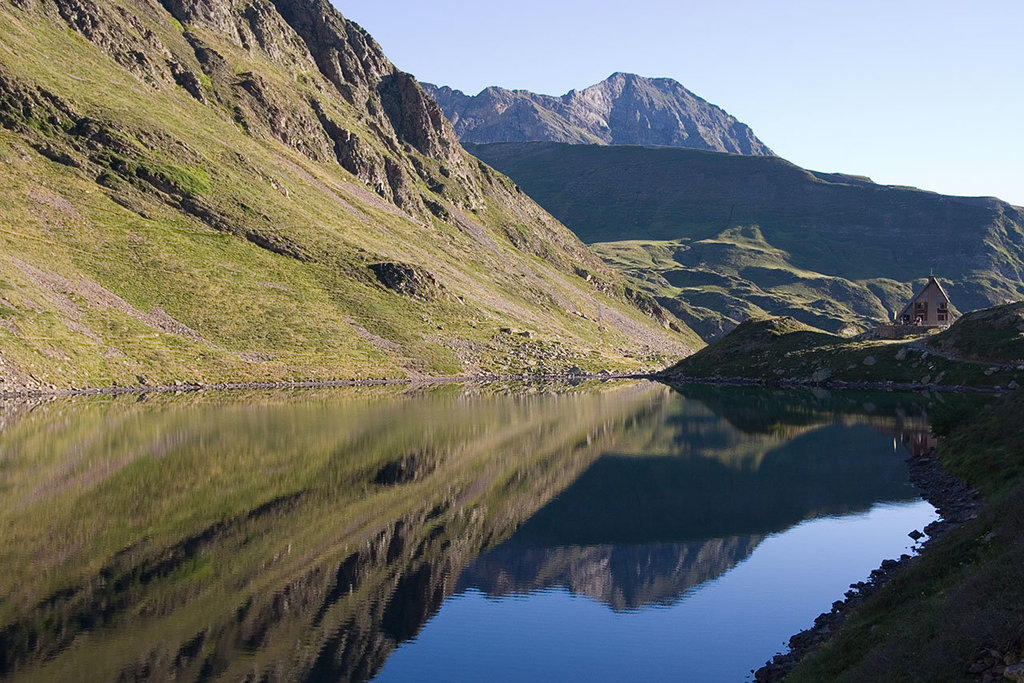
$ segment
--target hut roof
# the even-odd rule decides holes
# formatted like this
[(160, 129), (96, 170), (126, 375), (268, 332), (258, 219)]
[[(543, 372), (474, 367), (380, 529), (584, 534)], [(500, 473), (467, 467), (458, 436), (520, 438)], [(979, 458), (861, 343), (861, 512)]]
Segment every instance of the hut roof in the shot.
[(898, 320), (909, 313), (912, 313), (911, 308), (918, 298), (933, 284), (937, 287), (943, 298), (950, 303), (950, 298), (941, 284), (933, 275), (929, 275), (927, 283), (920, 289), (914, 295), (900, 312), (897, 317)]

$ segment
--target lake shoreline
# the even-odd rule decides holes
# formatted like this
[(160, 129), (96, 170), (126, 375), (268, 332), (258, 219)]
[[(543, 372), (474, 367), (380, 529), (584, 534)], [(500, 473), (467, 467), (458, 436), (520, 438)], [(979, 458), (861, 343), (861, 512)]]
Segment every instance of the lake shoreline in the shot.
[(0, 390), (0, 400), (30, 398), (94, 395), (109, 395), (265, 389), (280, 389), (471, 383), (504, 381), (591, 380), (648, 380), (668, 385), (679, 384), (703, 384), (733, 386), (755, 386), (793, 389), (870, 390), (891, 392), (906, 391), (930, 391), (948, 393), (1005, 393), (1013, 390), (995, 387), (887, 382), (864, 382), (792, 380), (788, 379), (773, 380), (739, 377), (689, 377), (667, 374), (663, 372), (637, 373), (603, 371), (595, 373), (555, 373), (528, 375), (517, 374), (503, 375), (498, 374), (375, 378), (353, 378), (326, 380), (262, 381), (217, 382), (211, 383), (179, 382), (168, 384), (144, 384), (120, 386), (31, 389), (26, 387)]
[(830, 611), (821, 613), (815, 620), (813, 626), (790, 637), (788, 653), (778, 653), (754, 673), (754, 679), (760, 683), (772, 683), (784, 680), (803, 658), (831, 639), (853, 611), (897, 574), (921, 559), (937, 540), (976, 517), (983, 506), (980, 492), (948, 472), (944, 468), (936, 451), (933, 447), (923, 455), (911, 455), (907, 460), (911, 480), (922, 492), (922, 498), (932, 504), (940, 515), (939, 519), (925, 527), (924, 532), (927, 537), (916, 556), (903, 554), (899, 559), (884, 559), (878, 568), (872, 571), (867, 580), (852, 584), (842, 599), (833, 603)]
[(438, 384), (483, 383), (506, 381), (578, 381), (630, 379), (660, 381), (656, 374), (618, 373), (605, 371), (596, 373), (557, 373), (530, 375), (470, 375), (381, 378), (359, 378), (320, 380), (221, 382), (214, 383), (178, 382), (171, 384), (143, 384), (119, 386), (33, 389), (21, 388), (0, 391), (0, 400), (76, 396), (139, 394), (156, 393), (179, 393), (209, 391), (233, 391), (240, 390), (354, 387), (404, 385), (421, 386)]
[(668, 384), (704, 384), (734, 386), (752, 386), (794, 389), (798, 388), (809, 389), (847, 390), (902, 391), (930, 391), (948, 393), (989, 393), (1000, 394), (1014, 391), (1013, 389), (990, 386), (978, 386), (939, 384), (931, 383), (927, 384), (886, 381), (860, 382), (833, 380), (818, 381), (789, 379), (766, 380), (758, 378), (740, 377), (693, 377), (671, 374), (655, 373), (647, 377)]

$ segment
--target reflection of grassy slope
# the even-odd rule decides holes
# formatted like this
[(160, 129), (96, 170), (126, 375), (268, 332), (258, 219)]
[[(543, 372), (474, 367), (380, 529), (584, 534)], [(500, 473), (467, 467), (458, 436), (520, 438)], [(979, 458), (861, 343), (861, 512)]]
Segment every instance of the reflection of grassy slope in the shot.
[[(812, 420), (801, 423), (794, 420), (769, 432), (753, 433), (733, 425), (718, 408), (696, 401), (664, 400), (656, 414), (636, 420), (633, 426), (621, 441), (617, 450), (622, 455), (637, 455), (644, 458), (659, 457), (709, 458), (726, 467), (737, 469), (757, 469), (766, 453), (790, 439), (822, 423), (822, 415), (817, 413)], [(671, 391), (666, 388), (666, 395), (671, 395)]]
[[(400, 399), (354, 389), (352, 399), (260, 405), (161, 402), (153, 407), (118, 399), (50, 403), (13, 420), (0, 442), (5, 462), (0, 526), (5, 553), (0, 618), (4, 670), (38, 680), (110, 680), (144, 661), (171, 676), (213, 667), (219, 674), (238, 677), (251, 668), (261, 672), (280, 664), (372, 673), (398, 639), (410, 636), (436, 604), (402, 587), (421, 579), (436, 587), (437, 603), (450, 587), (448, 577), (483, 548), (500, 540), (614, 441), (628, 418), (649, 405), (646, 389), (504, 399), (463, 395), (446, 388), (436, 397)], [(391, 486), (373, 483), (382, 466), (411, 455), (420, 467), (410, 483)], [(349, 633), (344, 643), (331, 642), (328, 633)], [(41, 663), (78, 637), (70, 650)]]
[(834, 332), (849, 323), (862, 326), (889, 316), (931, 269), (946, 279), (953, 301), (964, 311), (1024, 296), (1018, 274), (1024, 270), (1024, 212), (996, 199), (949, 197), (912, 189), (877, 185), (857, 178), (806, 171), (780, 158), (725, 155), (684, 149), (519, 143), (470, 145), (470, 151), (513, 178), (528, 193), (588, 243), (600, 243), (597, 250), (611, 264), (645, 282), (649, 292), (661, 298), (707, 339), (755, 312), (790, 316)]
[(787, 680), (798, 681), (924, 680), (933, 681), (960, 681), (974, 678), (968, 671), (980, 651), (994, 649), (1017, 663), (1024, 657), (1024, 624), (1020, 621), (1024, 606), (1024, 422), (1024, 395), (1013, 394), (991, 408), (970, 413), (939, 448), (944, 465), (986, 494), (986, 506), (978, 517), (933, 545), (919, 561), (899, 574), (861, 608), (855, 611), (835, 638), (806, 659)]
[(963, 414), (991, 401), (993, 397), (945, 393), (923, 394), (904, 392), (864, 391), (809, 389), (779, 389), (765, 387), (686, 383), (672, 385), (673, 389), (687, 398), (705, 405), (715, 414), (746, 434), (786, 434), (831, 420), (853, 420), (870, 424), (884, 430), (898, 432), (909, 430), (928, 433), (928, 421), (935, 414)]
[[(204, 82), (207, 104), (196, 102), (182, 87), (138, 78), (37, 3), (3, 3), (0, 18), (0, 89), (0, 306), (0, 378), (11, 384), (75, 386), (133, 382), (139, 373), (153, 380), (283, 379), (454, 373), (479, 369), (536, 370), (543, 366), (636, 367), (639, 356), (668, 351), (678, 338), (622, 301), (622, 282), (570, 234), (498, 176), (458, 150), (447, 164), (380, 133), (379, 103), (350, 105), (303, 54), (268, 54), (255, 45), (246, 50), (208, 26), (190, 26), (188, 30), (221, 55), (223, 76)], [(392, 162), (405, 171), (412, 209), (401, 211), (335, 162), (326, 133), (301, 129), (302, 116), (314, 121), (310, 100), (320, 101), (328, 116), (361, 142), (366, 159)], [(95, 4), (107, 15), (95, 31), (139, 25), (170, 52), (142, 54), (151, 64), (173, 59), (202, 74), (182, 29), (159, 5), (101, 0)], [(368, 266), (381, 260), (407, 262), (435, 275), (447, 295), (431, 301), (396, 294), (377, 283)], [(264, 81), (282, 110), (267, 115), (294, 127), (275, 136), (249, 111), (246, 126), (237, 122), (238, 106), (257, 108), (239, 84), (252, 74)], [(18, 100), (39, 87), (61, 98), (72, 115)], [(529, 345), (497, 333), (510, 324), (534, 333)], [(82, 120), (102, 131), (94, 141), (74, 134)], [(324, 148), (323, 154), (302, 151), (303, 135)], [(426, 200), (437, 206), (437, 215), (414, 207)], [(572, 273), (576, 266), (592, 274), (590, 283)], [(50, 160), (37, 149), (64, 156), (65, 164)], [(8, 98), (9, 82), (21, 89)], [(517, 359), (519, 349), (534, 362)]]
[[(917, 341), (850, 340), (816, 330), (789, 318), (764, 318), (745, 321), (724, 337), (665, 371), (666, 378), (741, 378), (772, 382), (784, 380), (825, 383), (832, 381), (881, 383), (886, 382), (978, 386), (1007, 386), (1024, 383), (1024, 371), (1013, 365), (988, 366), (983, 362), (968, 362), (931, 353)], [(1020, 350), (1016, 325), (997, 327), (987, 324), (993, 316), (1001, 320), (1007, 316), (998, 311), (1015, 311), (1018, 305), (1010, 304), (961, 319), (946, 332), (936, 336), (931, 342), (939, 346), (962, 343), (975, 358), (990, 353), (996, 357), (988, 359), (995, 363), (1005, 360), (1000, 355)]]
[[(775, 446), (769, 443), (755, 467), (736, 467), (715, 457), (714, 451), (707, 457), (664, 457), (606, 456), (597, 461), (575, 483), (534, 516), (516, 534), (514, 542), (527, 546), (669, 543), (730, 536), (759, 535), (776, 532), (811, 516), (865, 509), (878, 500), (904, 500), (916, 497), (916, 490), (908, 483), (903, 458), (892, 452), (892, 439), (869, 426), (823, 426)], [(726, 423), (720, 423), (720, 430), (732, 430)]]
[[(836, 392), (686, 384), (671, 388), (686, 398), (661, 402), (657, 413), (638, 417), (616, 449), (618, 457), (600, 460), (507, 541), (474, 561), (460, 577), (460, 586), (479, 588), (492, 597), (559, 585), (622, 609), (678, 599), (689, 587), (720, 575), (749, 554), (768, 530), (759, 523), (785, 524), (819, 512), (841, 512), (840, 507), (859, 497), (861, 506), (875, 500), (853, 490), (866, 485), (882, 497), (916, 496), (916, 491), (907, 487), (900, 457), (881, 457), (894, 437), (927, 433), (926, 415), (932, 410), (977, 409), (977, 397), (906, 394), (890, 392)], [(843, 424), (855, 438), (839, 453), (832, 444), (849, 442), (837, 438), (834, 423)], [(744, 533), (754, 527), (758, 535), (705, 539), (711, 533)], [(602, 535), (610, 523), (615, 538)], [(653, 503), (653, 513), (637, 514)], [(721, 520), (727, 528), (711, 526)]]

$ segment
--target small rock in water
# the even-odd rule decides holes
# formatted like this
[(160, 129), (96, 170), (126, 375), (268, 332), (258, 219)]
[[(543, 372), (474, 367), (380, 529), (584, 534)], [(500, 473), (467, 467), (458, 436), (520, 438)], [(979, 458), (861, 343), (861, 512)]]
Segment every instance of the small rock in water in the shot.
[(828, 379), (832, 376), (832, 370), (829, 368), (823, 368), (815, 371), (811, 376), (811, 381), (816, 383), (824, 381)]
[(1003, 673), (1003, 677), (1008, 680), (1024, 683), (1024, 663), (1018, 663), (1006, 667)]
[(924, 537), (923, 533), (916, 529), (907, 535), (915, 541), (916, 541)]
[(871, 366), (875, 365), (877, 361), (874, 356), (870, 355), (863, 359), (862, 363), (866, 366)]

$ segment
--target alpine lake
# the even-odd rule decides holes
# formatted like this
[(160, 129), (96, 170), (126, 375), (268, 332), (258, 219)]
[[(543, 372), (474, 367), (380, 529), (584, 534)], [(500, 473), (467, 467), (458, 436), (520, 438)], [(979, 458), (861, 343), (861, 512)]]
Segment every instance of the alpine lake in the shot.
[(0, 679), (19, 681), (243, 680), (248, 681), (742, 681), (885, 559), (915, 552), (909, 533), (936, 520), (936, 513), (909, 481), (906, 458), (932, 446), (928, 414), (963, 397), (919, 394), (855, 393), (590, 380), (581, 382), (372, 386), (314, 390), (127, 395), (0, 402)]

